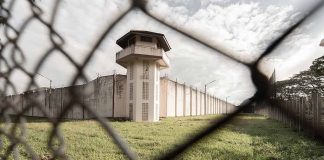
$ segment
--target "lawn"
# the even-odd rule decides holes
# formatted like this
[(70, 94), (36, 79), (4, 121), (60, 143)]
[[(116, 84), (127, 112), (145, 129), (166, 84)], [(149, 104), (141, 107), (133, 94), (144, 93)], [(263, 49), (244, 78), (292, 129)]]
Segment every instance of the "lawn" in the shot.
[[(287, 127), (279, 122), (274, 121), (261, 116), (249, 115), (240, 115), (231, 122), (215, 133), (195, 145), (189, 150), (178, 158), (181, 159), (190, 159), (194, 160), (199, 159), (324, 159), (324, 146), (309, 138)], [(196, 132), (210, 123), (211, 119), (219, 117), (215, 115), (211, 116), (182, 117), (174, 118), (166, 118), (156, 123), (144, 123), (124, 121), (111, 122), (114, 127), (128, 143), (134, 151), (136, 151), (141, 159), (151, 159), (163, 153), (176, 146), (188, 137), (192, 136)], [(63, 123), (60, 127), (64, 135), (66, 146), (66, 151), (70, 159), (125, 159), (103, 130), (94, 120), (86, 120), (84, 121), (68, 121)], [(48, 155), (47, 142), (48, 133), (52, 126), (46, 122), (30, 120), (27, 124), (27, 141), (40, 156)], [(21, 156), (27, 156), (23, 152)], [(6, 146), (8, 141), (4, 140)], [(1, 153), (5, 152), (2, 148)]]

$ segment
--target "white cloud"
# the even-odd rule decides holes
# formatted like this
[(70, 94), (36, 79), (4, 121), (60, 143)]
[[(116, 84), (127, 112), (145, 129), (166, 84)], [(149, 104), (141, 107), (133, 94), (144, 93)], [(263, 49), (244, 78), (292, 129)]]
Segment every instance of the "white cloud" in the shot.
[(286, 38), (280, 46), (270, 55), (266, 57), (265, 61), (260, 65), (262, 70), (268, 75), (272, 74), (273, 68), (276, 68), (277, 80), (281, 80), (286, 79), (290, 77), (294, 74), (296, 74), (303, 70), (307, 70), (312, 63), (313, 60), (319, 57), (324, 55), (324, 48), (319, 46), (320, 41), (324, 36), (324, 31), (322, 27), (324, 25), (324, 21), (321, 20), (324, 13), (324, 7), (316, 13), (310, 17), (298, 28), (290, 35)]
[(193, 14), (189, 14), (184, 10), (188, 10), (191, 8), (178, 8), (182, 6), (172, 6), (172, 2), (156, 0), (150, 3), (150, 12), (157, 17), (162, 17), (162, 20), (197, 37), (207, 43), (211, 44), (217, 48), (241, 60), (249, 62), (256, 59), (270, 42), (280, 34), (283, 30), (287, 28), (293, 23), (297, 16), (292, 5), (280, 6), (276, 6), (272, 5), (262, 8), (259, 3), (252, 2), (250, 3), (237, 3), (224, 6), (214, 2), (207, 3), (205, 2), (203, 7), (199, 9)]
[[(116, 0), (112, 1), (101, 0), (94, 3), (89, 3), (85, 0), (71, 0), (67, 1), (61, 1), (57, 15), (54, 27), (58, 33), (62, 36), (65, 41), (65, 43), (63, 47), (77, 63), (81, 63), (91, 48), (94, 42), (98, 38), (98, 34), (114, 21), (114, 19), (129, 7), (128, 1), (120, 1)], [(21, 35), (18, 44), (24, 52), (26, 58), (22, 66), (30, 72), (33, 72), (41, 57), (43, 57), (47, 51), (53, 47), (52, 43), (50, 41), (49, 29), (39, 22), (38, 20), (34, 19), (29, 23), (27, 27)], [(68, 85), (75, 73), (75, 67), (59, 52), (55, 51), (55, 53), (48, 57), (44, 64), (39, 72), (44, 75), (53, 80), (54, 85), (59, 86)], [(9, 21), (18, 31), (22, 25), (31, 14), (29, 2), (21, 0), (23, 1), (15, 1), (14, 7), (11, 11), (12, 16)], [(54, 1), (36, 1), (36, 5), (40, 7), (43, 12), (40, 16), (47, 22), (49, 22), (53, 11)], [(22, 73), (16, 70), (10, 77), (18, 87), (17, 86), (18, 92), (24, 91), (26, 85), (21, 80), (26, 83), (26, 78), (20, 80)], [(40, 86), (48, 86), (48, 80), (38, 76), (36, 80)], [(2, 36), (4, 31), (1, 25), (1, 39), (4, 43), (6, 41), (6, 37)], [(105, 63), (102, 59), (98, 58), (102, 65)], [(10, 53), (8, 49), (4, 54), (8, 54), (8, 58)], [(7, 6), (8, 6), (11, 1), (5, 1)], [(100, 54), (98, 49), (95, 54)]]

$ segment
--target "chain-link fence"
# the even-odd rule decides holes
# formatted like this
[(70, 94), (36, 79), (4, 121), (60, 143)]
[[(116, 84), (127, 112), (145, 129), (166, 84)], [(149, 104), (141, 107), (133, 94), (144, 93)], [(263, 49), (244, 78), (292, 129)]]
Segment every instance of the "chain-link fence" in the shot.
[[(8, 20), (12, 17), (11, 12), (17, 0), (12, 0), (6, 7), (1, 4), (1, 17), (0, 21), (4, 31), (7, 41), (0, 41), (0, 63), (1, 67), (0, 74), (0, 82), (4, 84), (1, 91), (2, 97), (10, 89), (16, 91), (16, 87), (9, 77), (14, 71), (19, 70), (29, 77), (28, 90), (37, 85), (35, 79), (38, 72), (44, 65), (46, 60), (55, 52), (60, 54), (66, 58), (74, 67), (77, 71), (73, 78), (71, 85), (74, 85), (80, 79), (86, 79), (84, 70), (93, 56), (95, 52), (102, 43), (104, 39), (121, 19), (123, 19), (128, 12), (134, 9), (139, 9), (152, 18), (182, 34), (192, 39), (221, 54), (247, 66), (251, 73), (251, 78), (257, 90), (253, 97), (248, 99), (238, 106), (235, 111), (220, 119), (216, 119), (207, 127), (164, 155), (160, 155), (157, 159), (172, 159), (182, 153), (193, 145), (218, 129), (238, 114), (244, 109), (250, 107), (253, 103), (262, 101), (270, 104), (275, 107), (293, 120), (298, 121), (299, 116), (294, 114), (290, 108), (282, 107), (271, 98), (270, 90), (271, 86), (269, 79), (259, 70), (258, 65), (263, 58), (273, 52), (288, 35), (298, 27), (309, 17), (317, 11), (324, 3), (321, 2), (295, 24), (289, 28), (280, 36), (270, 44), (259, 58), (251, 63), (243, 62), (216, 48), (185, 32), (170, 25), (164, 21), (152, 15), (146, 9), (147, 1), (143, 0), (133, 0), (130, 8), (115, 19), (113, 23), (105, 28), (98, 38), (82, 63), (79, 63), (62, 47), (65, 42), (61, 35), (53, 27), (56, 21), (58, 9), (61, 1), (56, 1), (51, 16), (50, 22), (45, 21), (41, 16), (43, 12), (32, 0), (28, 1), (32, 15), (27, 18), (22, 24), (20, 28), (15, 28)], [(17, 146), (23, 146), (30, 158), (35, 159), (39, 158), (30, 145), (24, 138), (26, 131), (24, 114), (34, 107), (41, 111), (48, 119), (52, 126), (48, 141), (48, 146), (54, 159), (57, 158), (66, 159), (68, 158), (65, 152), (65, 143), (59, 127), (63, 120), (65, 113), (69, 111), (73, 106), (77, 106), (81, 107), (94, 116), (94, 119), (99, 122), (101, 126), (128, 159), (138, 159), (137, 154), (133, 152), (120, 136), (116, 133), (110, 123), (89, 107), (82, 102), (83, 93), (80, 93), (70, 88), (69, 93), (71, 97), (68, 102), (64, 105), (60, 114), (54, 119), (44, 110), (36, 99), (30, 97), (31, 102), (23, 110), (18, 110), (14, 104), (4, 101), (0, 102), (0, 114), (1, 118), (0, 135), (4, 136), (10, 141), (1, 159), (7, 159), (11, 154), (15, 159), (19, 159), (19, 150)], [(27, 71), (22, 65), (21, 60), (28, 56), (18, 43), (32, 21), (36, 21), (48, 29), (51, 46), (38, 62), (34, 72)], [(320, 140), (324, 140), (324, 134), (320, 132), (319, 128), (312, 127), (311, 130), (315, 133)], [(311, 127), (308, 121), (301, 121), (300, 127)], [(10, 49), (10, 57), (3, 56), (3, 51)], [(16, 113), (14, 117), (7, 115), (8, 110), (12, 110)], [(0, 138), (0, 144), (3, 148), (2, 142)]]

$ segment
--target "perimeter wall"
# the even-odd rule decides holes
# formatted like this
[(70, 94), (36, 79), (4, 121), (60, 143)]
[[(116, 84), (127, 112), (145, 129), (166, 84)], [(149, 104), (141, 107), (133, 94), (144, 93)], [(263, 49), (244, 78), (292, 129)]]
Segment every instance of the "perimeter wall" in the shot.
[[(102, 117), (112, 117), (127, 118), (126, 109), (126, 75), (112, 75), (100, 77), (85, 84), (61, 88), (53, 88), (55, 89), (43, 88), (32, 91), (28, 91), (21, 94), (7, 96), (2, 99), (1, 103), (8, 103), (6, 111), (10, 115), (22, 114), (26, 116), (41, 117), (63, 118), (66, 119), (90, 119), (96, 117), (90, 112), (95, 112)], [(235, 107), (233, 105), (208, 94), (203, 93), (195, 88), (170, 80), (164, 76), (160, 82), (160, 117), (193, 116), (197, 115), (218, 114), (224, 114), (233, 111)], [(71, 101), (74, 102), (71, 95), (72, 91), (76, 91), (78, 93), (84, 93), (83, 97), (79, 98), (81, 100), (71, 108), (63, 115), (61, 115), (61, 111), (65, 109)], [(84, 105), (89, 106), (90, 110), (86, 109)], [(206, 106), (205, 103), (205, 97), (206, 99)], [(24, 108), (29, 108), (28, 110)]]

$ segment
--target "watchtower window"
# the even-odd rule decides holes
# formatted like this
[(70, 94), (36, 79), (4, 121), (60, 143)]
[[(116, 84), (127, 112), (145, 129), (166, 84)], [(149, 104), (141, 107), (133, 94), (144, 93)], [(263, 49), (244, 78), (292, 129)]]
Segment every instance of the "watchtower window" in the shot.
[(141, 41), (146, 42), (153, 42), (153, 41), (152, 37), (142, 36), (141, 37)]
[(134, 64), (132, 63), (130, 63), (129, 70), (129, 79), (132, 80), (133, 80), (134, 74), (133, 75), (134, 71), (134, 66), (133, 68)]
[(148, 61), (143, 61), (143, 79), (149, 79), (149, 70), (150, 66)]
[(142, 91), (142, 96), (143, 100), (148, 100), (149, 98), (149, 82), (143, 82)]
[(147, 121), (148, 119), (148, 103), (142, 103), (142, 119), (143, 121)]
[(160, 43), (157, 43), (157, 48), (159, 49), (163, 48), (162, 47)]
[(132, 100), (133, 100), (133, 83), (130, 83), (130, 87), (129, 90), (130, 88), (129, 95), (129, 99)]
[(135, 37), (134, 37), (128, 40), (128, 46), (135, 44), (135, 40), (136, 42)]

